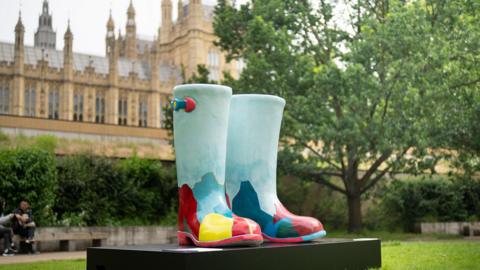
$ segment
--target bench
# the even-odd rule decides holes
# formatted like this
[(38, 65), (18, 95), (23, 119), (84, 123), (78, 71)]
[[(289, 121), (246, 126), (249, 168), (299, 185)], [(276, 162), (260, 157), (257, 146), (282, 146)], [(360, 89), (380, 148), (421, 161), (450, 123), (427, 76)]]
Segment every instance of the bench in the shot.
[[(105, 240), (108, 238), (108, 234), (103, 232), (39, 232), (35, 237), (35, 242), (54, 241), (60, 241), (60, 251), (71, 251), (75, 250), (75, 240), (91, 240), (92, 242), (91, 246), (97, 247), (103, 245)], [(14, 239), (14, 242), (20, 242), (20, 250), (22, 246), (21, 242), (26, 241), (19, 236), (17, 234)]]
[(471, 223), (471, 224), (463, 226), (463, 230), (462, 234), (465, 236), (469, 236), (471, 237), (476, 236), (480, 236), (480, 224), (476, 223)]

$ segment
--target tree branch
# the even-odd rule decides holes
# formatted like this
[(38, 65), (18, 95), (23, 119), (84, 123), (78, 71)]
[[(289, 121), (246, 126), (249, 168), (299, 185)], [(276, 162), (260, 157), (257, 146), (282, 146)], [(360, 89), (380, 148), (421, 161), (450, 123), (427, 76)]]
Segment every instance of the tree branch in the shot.
[(335, 184), (334, 184), (326, 179), (320, 174), (316, 173), (309, 174), (313, 179), (313, 180), (319, 184), (326, 186), (334, 190), (343, 194), (347, 194), (345, 189), (343, 189)]
[(324, 159), (324, 157), (314, 149), (306, 143), (302, 142), (302, 145), (308, 149), (312, 152), (323, 161), (327, 162), (330, 165), (339, 170), (341, 170), (341, 168), (337, 165), (330, 161), (326, 159)]
[(478, 78), (472, 81), (469, 81), (461, 83), (455, 85), (449, 86), (449, 90), (450, 88), (451, 90), (466, 86), (474, 85), (475, 84), (480, 83), (480, 78)]
[(366, 172), (362, 177), (360, 180), (361, 183), (365, 183), (375, 172), (381, 164), (385, 161), (391, 156), (392, 152), (391, 150), (387, 150), (376, 160), (375, 161)]
[(390, 171), (390, 170), (406, 153), (410, 147), (406, 147), (402, 153), (396, 158), (395, 162), (390, 163), (387, 167), (374, 177), (361, 191), (362, 194), (375, 185), (386, 173)]

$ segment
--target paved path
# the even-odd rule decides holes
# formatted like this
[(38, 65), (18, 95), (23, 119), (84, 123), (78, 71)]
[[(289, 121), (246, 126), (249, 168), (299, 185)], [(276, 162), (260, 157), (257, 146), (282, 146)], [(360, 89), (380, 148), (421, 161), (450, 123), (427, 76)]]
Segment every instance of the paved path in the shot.
[(86, 251), (77, 251), (75, 252), (54, 252), (42, 253), (35, 255), (19, 255), (7, 257), (0, 256), (0, 265), (3, 264), (29, 263), (44, 261), (59, 260), (86, 259)]

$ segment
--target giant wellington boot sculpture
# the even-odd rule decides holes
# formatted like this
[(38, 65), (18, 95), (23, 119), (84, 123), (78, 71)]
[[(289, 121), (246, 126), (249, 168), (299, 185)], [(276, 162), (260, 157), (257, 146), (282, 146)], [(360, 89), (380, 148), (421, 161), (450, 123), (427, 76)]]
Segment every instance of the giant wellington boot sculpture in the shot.
[(278, 199), (276, 191), (276, 174), (278, 142), (283, 110), (286, 100), (275, 96), (263, 95), (233, 95), (231, 104), (227, 146), (226, 185), (228, 195), (234, 213), (240, 216), (250, 218), (258, 223), (261, 227), (264, 238), (273, 242), (302, 242), (321, 237), (326, 234), (321, 223), (315, 218), (294, 215), (287, 210)]
[(174, 97), (172, 101), (174, 125), (174, 138), (179, 192), (178, 239), (180, 245), (194, 244), (201, 247), (211, 247), (241, 245), (260, 245), (263, 240), (259, 225), (251, 220), (235, 216), (227, 204), (224, 185), (227, 130), (230, 100), (232, 93), (231, 88), (218, 85), (203, 85), (196, 84), (176, 86), (173, 92)]

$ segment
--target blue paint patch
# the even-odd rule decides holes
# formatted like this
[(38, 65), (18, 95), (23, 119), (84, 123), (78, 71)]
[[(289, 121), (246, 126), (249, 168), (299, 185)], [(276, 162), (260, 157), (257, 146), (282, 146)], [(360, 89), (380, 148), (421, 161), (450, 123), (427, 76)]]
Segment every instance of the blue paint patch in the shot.
[(277, 228), (275, 226), (272, 219), (268, 224), (264, 225), (266, 226), (261, 226), (262, 232), (271, 237), (275, 237)]
[(326, 236), (326, 232), (327, 231), (324, 230), (311, 234), (304, 236), (301, 237), (303, 241), (309, 241)]
[(232, 217), (232, 211), (229, 209), (225, 199), (224, 187), (218, 183), (214, 174), (212, 173), (206, 173), (202, 178), (200, 182), (196, 183), (193, 189), (194, 196), (197, 201), (197, 218), (201, 223), (205, 216), (211, 213), (215, 213), (223, 215), (227, 217)]
[(285, 238), (298, 237), (300, 236), (293, 226), (291, 218), (284, 218), (280, 220), (275, 224), (276, 232), (275, 237), (281, 238)]
[(240, 185), (240, 190), (232, 201), (232, 206), (233, 212), (239, 216), (244, 217), (250, 218), (256, 222), (260, 225), (263, 232), (268, 235), (274, 237), (277, 231), (276, 227), (273, 223), (273, 216), (270, 215), (261, 210), (257, 193), (249, 181), (242, 181)]

